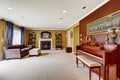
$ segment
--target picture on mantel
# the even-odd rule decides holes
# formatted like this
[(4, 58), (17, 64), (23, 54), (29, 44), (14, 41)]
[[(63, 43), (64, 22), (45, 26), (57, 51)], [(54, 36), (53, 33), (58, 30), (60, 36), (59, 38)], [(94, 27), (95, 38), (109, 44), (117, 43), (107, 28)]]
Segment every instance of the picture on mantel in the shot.
[(47, 39), (51, 38), (51, 34), (52, 33), (48, 32), (45, 31), (41, 33), (41, 38), (46, 39)]

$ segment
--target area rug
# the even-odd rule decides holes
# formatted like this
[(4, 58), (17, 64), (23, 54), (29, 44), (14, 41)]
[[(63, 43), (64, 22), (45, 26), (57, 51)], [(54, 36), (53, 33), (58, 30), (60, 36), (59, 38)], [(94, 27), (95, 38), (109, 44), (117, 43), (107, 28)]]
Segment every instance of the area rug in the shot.
[[(0, 61), (0, 80), (89, 80), (88, 77), (88, 69), (87, 67), (83, 67), (82, 64), (80, 64), (78, 69), (76, 66), (75, 59), (75, 55), (72, 53), (66, 53), (65, 50), (43, 50), (45, 51), (41, 51), (41, 55), (40, 56), (36, 56), (32, 57), (27, 56), (24, 58), (20, 59), (16, 59)], [(98, 76), (94, 73), (92, 73), (92, 80), (98, 80)]]

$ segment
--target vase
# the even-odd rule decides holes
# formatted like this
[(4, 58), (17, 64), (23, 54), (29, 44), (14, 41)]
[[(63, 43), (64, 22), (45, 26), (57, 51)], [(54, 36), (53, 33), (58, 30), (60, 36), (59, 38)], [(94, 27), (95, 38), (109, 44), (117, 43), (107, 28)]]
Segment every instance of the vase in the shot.
[(114, 28), (110, 30), (112, 30), (112, 32), (110, 36), (112, 40), (112, 43), (115, 44), (117, 43), (115, 41), (117, 37), (116, 28)]

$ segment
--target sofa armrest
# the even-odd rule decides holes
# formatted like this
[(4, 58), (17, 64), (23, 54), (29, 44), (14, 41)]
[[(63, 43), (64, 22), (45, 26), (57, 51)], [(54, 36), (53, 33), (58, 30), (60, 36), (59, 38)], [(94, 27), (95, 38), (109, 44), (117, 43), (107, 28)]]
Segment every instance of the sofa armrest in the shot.
[(21, 48), (15, 49), (7, 49), (6, 47), (2, 47), (4, 48), (4, 52), (6, 57), (6, 59), (15, 59), (19, 58), (20, 59), (21, 58), (20, 49)]

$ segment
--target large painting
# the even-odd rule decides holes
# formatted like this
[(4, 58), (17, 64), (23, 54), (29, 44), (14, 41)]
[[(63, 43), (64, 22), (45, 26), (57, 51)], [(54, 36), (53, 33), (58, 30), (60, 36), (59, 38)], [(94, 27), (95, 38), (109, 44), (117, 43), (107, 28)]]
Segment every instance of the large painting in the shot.
[(103, 33), (107, 33), (110, 29), (115, 28), (119, 30), (120, 28), (120, 11), (118, 11), (114, 13), (100, 19), (90, 23), (87, 25), (87, 31), (88, 35), (99, 34)]

